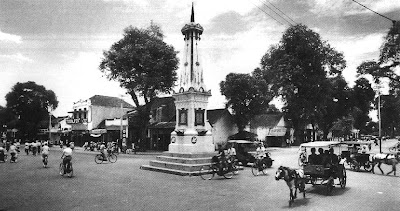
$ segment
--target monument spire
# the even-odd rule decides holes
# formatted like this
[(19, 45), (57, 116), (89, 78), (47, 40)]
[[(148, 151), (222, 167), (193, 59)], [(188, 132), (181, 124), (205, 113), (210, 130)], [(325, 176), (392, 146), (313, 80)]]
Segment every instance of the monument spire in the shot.
[(192, 7), (191, 20), (192, 21), (189, 21), (194, 23), (195, 22), (194, 15), (194, 10), (193, 1), (192, 3)]
[(200, 53), (199, 49), (200, 37), (203, 31), (203, 27), (199, 24), (195, 23), (194, 12), (194, 5), (192, 2), (191, 18), (190, 23), (185, 24), (181, 31), (184, 36), (185, 45), (184, 50), (183, 66), (182, 66), (180, 71), (179, 88), (179, 92), (187, 92), (190, 88), (195, 89), (192, 91), (207, 92), (204, 82), (203, 75), (203, 70)]

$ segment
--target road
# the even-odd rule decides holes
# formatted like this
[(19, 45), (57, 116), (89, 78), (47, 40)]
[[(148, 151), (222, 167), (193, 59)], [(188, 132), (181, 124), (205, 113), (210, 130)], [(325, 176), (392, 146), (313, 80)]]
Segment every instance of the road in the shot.
[[(276, 169), (281, 165), (297, 167), (297, 148), (273, 148), (271, 152), (274, 163), (266, 176), (253, 177), (250, 168), (246, 168), (233, 178), (228, 180), (218, 176), (209, 181), (202, 180), (199, 176), (180, 176), (156, 172), (141, 170), (139, 165), (148, 164), (156, 155), (120, 155), (117, 162), (113, 164), (95, 164), (93, 152), (82, 152), (80, 148), (74, 155), (73, 162), (75, 176), (71, 178), (63, 177), (58, 174), (58, 168), (61, 153), (59, 149), (53, 147), (49, 159), (49, 168), (43, 168), (39, 156), (25, 155), (21, 154), (18, 163), (0, 163), (0, 210), (169, 210), (271, 210), (397, 210), (400, 206), (400, 181), (398, 177), (347, 170), (347, 185), (344, 190), (337, 186), (329, 196), (325, 195), (325, 189), (321, 186), (314, 187), (309, 184), (306, 185), (306, 198), (300, 196), (290, 208), (288, 205), (289, 191), (284, 181), (275, 181), (274, 176)], [(385, 172), (389, 171), (389, 166), (382, 166)]]

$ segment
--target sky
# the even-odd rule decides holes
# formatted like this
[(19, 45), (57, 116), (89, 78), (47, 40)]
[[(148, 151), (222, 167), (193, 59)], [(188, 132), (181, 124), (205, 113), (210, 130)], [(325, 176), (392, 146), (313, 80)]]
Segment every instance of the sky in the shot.
[[(104, 51), (110, 50), (111, 45), (122, 38), (123, 30), (129, 26), (144, 28), (148, 27), (151, 21), (161, 26), (165, 36), (164, 41), (180, 52), (177, 56), (182, 61), (184, 44), (183, 36), (180, 31), (185, 24), (190, 22), (191, 6), (193, 1), (195, 12), (195, 21), (203, 26), (204, 30), (199, 47), (202, 53), (203, 69), (206, 86), (211, 90), (212, 96), (209, 100), (208, 109), (223, 108), (226, 101), (219, 91), (219, 84), (230, 73), (250, 73), (259, 66), (262, 57), (272, 45), (277, 44), (290, 23), (301, 23), (318, 33), (336, 50), (343, 53), (348, 65), (343, 73), (348, 85), (353, 86), (356, 79), (356, 68), (364, 61), (377, 59), (384, 37), (392, 25), (391, 21), (381, 17), (350, 0), (205, 0), (17, 0), (0, 0), (0, 106), (6, 106), (5, 96), (15, 84), (33, 81), (55, 92), (60, 105), (53, 113), (57, 116), (65, 116), (72, 108), (74, 102), (87, 99), (94, 95), (102, 95), (120, 97), (133, 104), (117, 82), (108, 80), (98, 68)], [(362, 4), (383, 15), (395, 20), (400, 20), (400, 0), (357, 0)]]

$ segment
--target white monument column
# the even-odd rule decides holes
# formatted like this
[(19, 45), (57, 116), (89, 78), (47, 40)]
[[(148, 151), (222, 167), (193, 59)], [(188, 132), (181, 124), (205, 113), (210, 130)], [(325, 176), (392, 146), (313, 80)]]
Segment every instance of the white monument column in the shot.
[(176, 153), (197, 153), (214, 152), (215, 148), (212, 139), (211, 131), (206, 131), (207, 109), (208, 99), (211, 95), (211, 91), (206, 89), (203, 78), (203, 70), (199, 50), (200, 36), (203, 31), (203, 27), (199, 24), (195, 23), (194, 16), (194, 9), (192, 4), (192, 10), (190, 23), (186, 24), (181, 31), (184, 36), (185, 45), (184, 52), (183, 63), (180, 69), (179, 82), (179, 92), (172, 95), (175, 99), (176, 113), (176, 122), (175, 131), (171, 133), (171, 142), (169, 146), (169, 152)]

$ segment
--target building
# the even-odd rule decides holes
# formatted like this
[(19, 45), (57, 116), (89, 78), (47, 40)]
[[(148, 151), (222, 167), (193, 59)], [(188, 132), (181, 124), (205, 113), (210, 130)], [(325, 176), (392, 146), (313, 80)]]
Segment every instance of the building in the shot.
[[(70, 140), (75, 142), (75, 144), (79, 146), (84, 144), (84, 142), (95, 141), (115, 141), (119, 136), (115, 135), (116, 131), (121, 131), (121, 118), (129, 111), (133, 110), (134, 107), (120, 98), (99, 95), (95, 95), (87, 99), (78, 101), (73, 104), (73, 111), (71, 111), (71, 117), (66, 120), (67, 123), (71, 125), (72, 134)], [(128, 127), (127, 119), (123, 121), (122, 131), (127, 133)], [(107, 126), (105, 120), (109, 120)], [(119, 121), (119, 127), (116, 125)]]
[(280, 114), (266, 114), (258, 115), (250, 121), (250, 132), (257, 134), (258, 139), (265, 142), (269, 146), (276, 146), (280, 147), (286, 145), (286, 139), (290, 139), (290, 129), (287, 128), (287, 124), (285, 121), (283, 114), (279, 113)]

